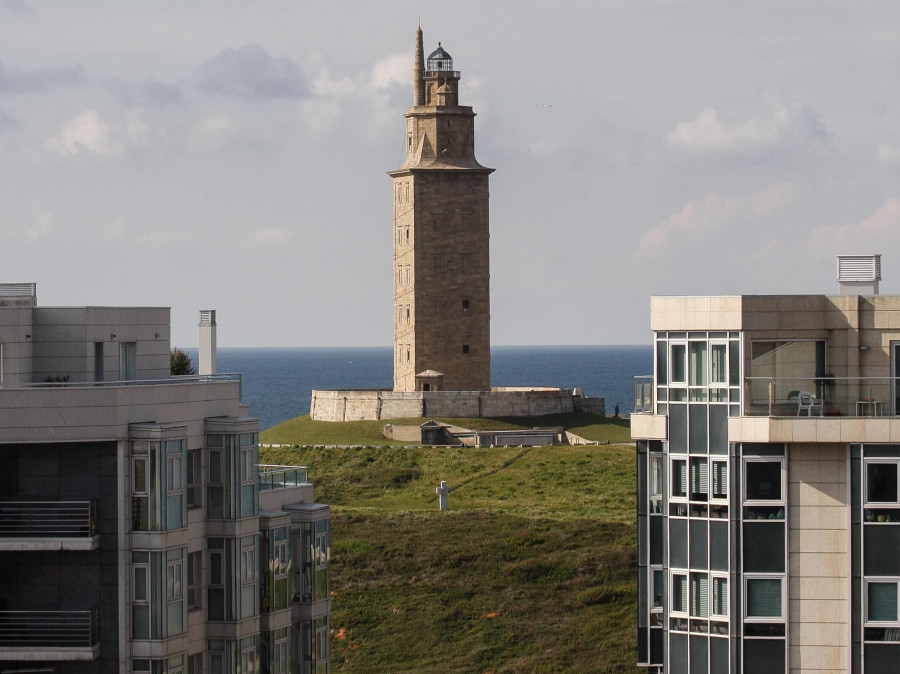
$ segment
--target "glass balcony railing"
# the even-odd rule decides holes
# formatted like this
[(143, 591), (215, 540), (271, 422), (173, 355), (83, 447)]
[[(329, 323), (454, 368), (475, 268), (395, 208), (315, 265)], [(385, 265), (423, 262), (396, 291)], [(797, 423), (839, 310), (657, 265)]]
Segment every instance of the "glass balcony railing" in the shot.
[(258, 464), (258, 476), (259, 490), (264, 491), (280, 489), (304, 485), (308, 484), (308, 472), (306, 466), (293, 466), (262, 464)]
[(853, 378), (849, 377), (794, 378), (747, 377), (745, 381), (743, 411), (743, 416), (776, 416), (780, 417), (801, 416), (880, 417), (895, 415), (897, 410), (897, 378), (888, 377)]
[(654, 412), (653, 399), (653, 387), (654, 379), (653, 375), (634, 376), (634, 398), (633, 413), (638, 414), (644, 413), (649, 414)]

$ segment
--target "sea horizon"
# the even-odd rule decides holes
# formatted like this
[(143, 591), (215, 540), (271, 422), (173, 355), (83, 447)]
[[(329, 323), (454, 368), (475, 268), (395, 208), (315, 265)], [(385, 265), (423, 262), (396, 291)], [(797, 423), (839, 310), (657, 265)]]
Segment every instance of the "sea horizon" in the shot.
[[(363, 347), (332, 346), (328, 347), (218, 347), (217, 352), (217, 371), (221, 373), (240, 373), (242, 377), (243, 401), (250, 406), (250, 415), (258, 418), (262, 431), (289, 419), (309, 413), (311, 390), (391, 389), (393, 382), (393, 346)], [(652, 345), (574, 345), (540, 346), (513, 345), (492, 347), (491, 386), (521, 386), (579, 388), (589, 397), (605, 397), (607, 414), (613, 414), (617, 404), (621, 415), (631, 413), (633, 405), (633, 377), (652, 373)], [(197, 348), (185, 348), (193, 361), (197, 364)]]

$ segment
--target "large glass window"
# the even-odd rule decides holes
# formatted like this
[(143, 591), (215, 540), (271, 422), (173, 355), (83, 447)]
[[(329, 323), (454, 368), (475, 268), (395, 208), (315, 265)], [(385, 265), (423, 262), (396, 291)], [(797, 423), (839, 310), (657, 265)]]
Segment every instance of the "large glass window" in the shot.
[[(815, 381), (825, 376), (826, 371), (825, 354), (825, 340), (792, 341), (780, 340), (761, 340), (752, 342), (751, 351), (751, 377), (775, 379), (775, 400), (788, 400), (790, 394), (805, 390), (813, 392), (816, 398), (821, 398), (819, 389), (821, 382)], [(753, 381), (753, 392), (751, 396), (754, 400), (766, 399), (768, 395), (768, 381)]]
[(687, 498), (688, 477), (687, 472), (687, 463), (685, 459), (672, 459), (672, 490), (671, 494), (672, 498)]
[(704, 573), (691, 573), (691, 617), (705, 618), (708, 617), (708, 600), (709, 596), (708, 575)]
[(712, 343), (710, 346), (710, 384), (717, 385), (719, 384), (724, 385), (728, 385), (728, 374), (727, 347), (725, 343)]
[(870, 580), (866, 582), (867, 594), (867, 605), (866, 618), (868, 623), (898, 623), (898, 582), (897, 579), (885, 580)]
[(867, 503), (887, 503), (896, 504), (898, 500), (898, 461), (871, 461), (866, 461), (866, 485), (865, 490)]
[(727, 499), (727, 461), (712, 461), (712, 492), (711, 499), (723, 500)]
[(690, 462), (690, 468), (691, 500), (704, 501), (708, 500), (708, 464), (706, 458), (692, 458)]
[(685, 384), (687, 380), (686, 343), (673, 343), (670, 347), (670, 359), (671, 373), (670, 380), (671, 384)]
[(728, 616), (728, 581), (727, 576), (712, 576), (712, 618), (723, 618)]
[(704, 342), (690, 341), (689, 385), (694, 386), (707, 386), (707, 343), (703, 341)]
[(749, 502), (758, 501), (769, 501), (784, 502), (783, 488), (784, 472), (783, 468), (784, 464), (782, 459), (748, 459), (745, 463), (745, 501)]
[(783, 619), (783, 577), (761, 577), (747, 575), (745, 579), (745, 595), (746, 619), (767, 621)]
[(672, 576), (672, 601), (670, 609), (670, 613), (674, 615), (677, 614), (687, 615), (688, 609), (688, 578), (686, 573), (674, 573)]

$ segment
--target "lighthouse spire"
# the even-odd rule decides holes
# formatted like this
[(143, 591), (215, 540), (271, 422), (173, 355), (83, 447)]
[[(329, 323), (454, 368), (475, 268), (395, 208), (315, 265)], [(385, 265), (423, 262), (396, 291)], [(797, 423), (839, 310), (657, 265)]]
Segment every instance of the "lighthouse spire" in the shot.
[(414, 66), (414, 97), (413, 106), (419, 106), (424, 105), (425, 95), (424, 68), (423, 41), (423, 34), (420, 26), (416, 32), (416, 40)]

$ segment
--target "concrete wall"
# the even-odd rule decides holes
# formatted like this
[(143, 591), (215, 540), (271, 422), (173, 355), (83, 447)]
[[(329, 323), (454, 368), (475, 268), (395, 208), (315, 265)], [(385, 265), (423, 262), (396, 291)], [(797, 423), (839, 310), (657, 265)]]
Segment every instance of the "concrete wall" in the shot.
[(603, 398), (582, 398), (565, 389), (561, 390), (546, 389), (542, 390), (407, 392), (377, 390), (311, 391), (311, 419), (325, 421), (375, 420), (397, 418), (450, 417), (514, 417), (537, 416), (572, 412), (587, 399), (587, 409), (605, 410)]

